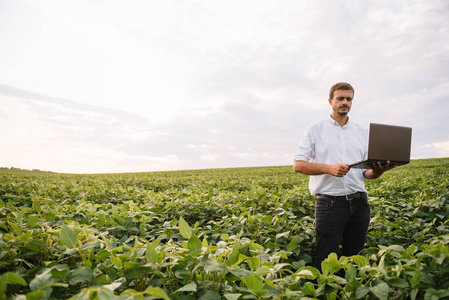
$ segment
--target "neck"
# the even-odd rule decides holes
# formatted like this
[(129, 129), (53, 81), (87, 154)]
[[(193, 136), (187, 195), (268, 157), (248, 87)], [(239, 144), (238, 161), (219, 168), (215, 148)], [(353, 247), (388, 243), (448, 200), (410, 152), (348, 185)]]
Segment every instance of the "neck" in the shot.
[(331, 116), (342, 128), (348, 121), (348, 119), (349, 119), (347, 114), (345, 115), (341, 115), (337, 113), (332, 113)]

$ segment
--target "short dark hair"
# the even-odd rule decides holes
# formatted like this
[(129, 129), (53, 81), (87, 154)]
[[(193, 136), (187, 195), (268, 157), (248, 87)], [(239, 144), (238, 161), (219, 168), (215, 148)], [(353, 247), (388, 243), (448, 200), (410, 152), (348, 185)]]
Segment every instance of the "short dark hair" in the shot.
[(354, 88), (348, 83), (344, 82), (340, 82), (335, 84), (330, 88), (329, 95), (330, 99), (333, 99), (334, 93), (337, 90), (351, 90), (354, 94)]

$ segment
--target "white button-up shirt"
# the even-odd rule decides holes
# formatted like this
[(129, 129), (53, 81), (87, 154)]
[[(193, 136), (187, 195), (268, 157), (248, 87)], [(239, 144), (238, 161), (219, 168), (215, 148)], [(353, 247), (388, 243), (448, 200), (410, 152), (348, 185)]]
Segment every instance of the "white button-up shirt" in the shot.
[[(368, 144), (368, 130), (353, 122), (349, 121), (342, 127), (333, 119), (329, 115), (329, 118), (313, 125), (308, 128), (300, 143), (298, 151), (294, 159), (296, 161), (305, 161), (313, 163), (332, 165), (338, 163), (351, 164), (363, 160), (367, 158)], [(321, 194), (325, 194), (333, 196), (340, 196), (352, 194), (358, 192), (366, 192), (363, 175), (364, 169), (353, 168), (344, 177), (337, 177), (327, 174), (310, 176), (309, 183), (309, 189), (312, 195)]]

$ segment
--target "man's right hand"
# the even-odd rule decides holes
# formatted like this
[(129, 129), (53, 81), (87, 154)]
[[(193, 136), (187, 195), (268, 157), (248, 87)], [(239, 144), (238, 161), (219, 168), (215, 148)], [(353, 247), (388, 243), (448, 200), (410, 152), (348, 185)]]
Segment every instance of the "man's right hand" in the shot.
[(348, 173), (350, 168), (348, 164), (336, 164), (332, 165), (329, 165), (329, 168), (327, 173), (330, 175), (338, 177), (342, 177)]

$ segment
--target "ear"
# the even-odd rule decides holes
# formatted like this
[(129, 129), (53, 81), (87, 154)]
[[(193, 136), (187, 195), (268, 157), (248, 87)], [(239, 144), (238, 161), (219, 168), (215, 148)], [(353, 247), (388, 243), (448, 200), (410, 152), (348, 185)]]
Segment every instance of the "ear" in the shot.
[(332, 106), (332, 99), (330, 97), (328, 100), (330, 105)]

